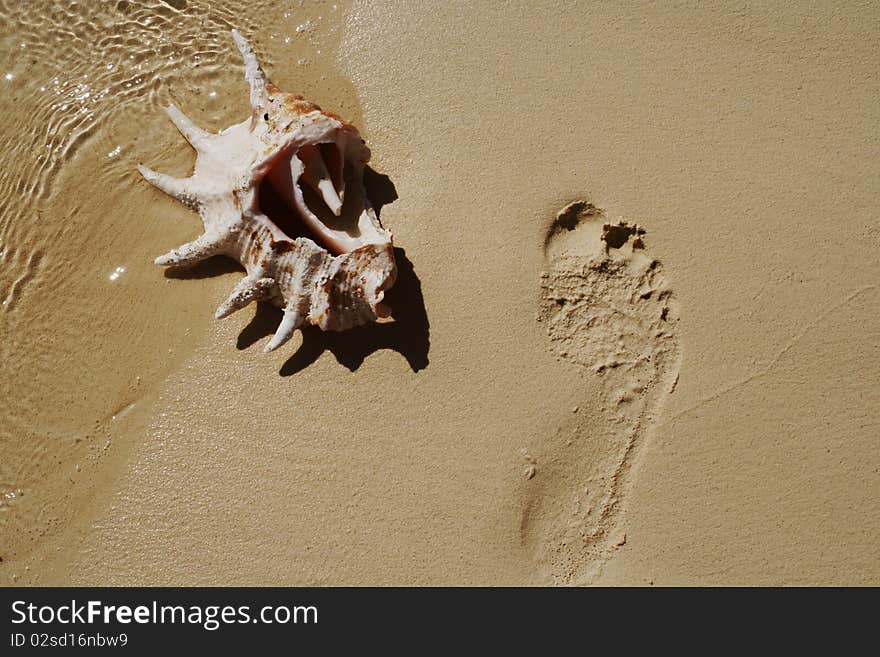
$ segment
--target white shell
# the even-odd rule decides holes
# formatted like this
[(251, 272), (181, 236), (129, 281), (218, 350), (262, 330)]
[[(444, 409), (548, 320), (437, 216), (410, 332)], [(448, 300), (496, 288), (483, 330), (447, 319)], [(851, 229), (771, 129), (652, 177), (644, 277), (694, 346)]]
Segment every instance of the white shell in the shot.
[[(371, 154), (354, 126), (298, 96), (281, 92), (266, 78), (249, 43), (234, 29), (232, 35), (243, 57), (253, 113), (249, 119), (215, 134), (201, 130), (172, 104), (165, 111), (197, 153), (194, 174), (181, 180), (138, 166), (139, 171), (149, 183), (198, 211), (205, 227), (202, 236), (156, 259), (157, 265), (188, 265), (218, 254), (235, 258), (248, 272), (215, 314), (219, 320), (255, 300), (267, 300), (284, 309), (284, 317), (265, 351), (271, 351), (287, 341), (298, 327), (308, 324), (336, 332), (390, 315), (381, 299), (397, 278), (391, 233), (381, 226), (363, 188), (363, 169)], [(264, 213), (259, 204), (260, 186), (264, 178), (315, 238), (291, 238)]]

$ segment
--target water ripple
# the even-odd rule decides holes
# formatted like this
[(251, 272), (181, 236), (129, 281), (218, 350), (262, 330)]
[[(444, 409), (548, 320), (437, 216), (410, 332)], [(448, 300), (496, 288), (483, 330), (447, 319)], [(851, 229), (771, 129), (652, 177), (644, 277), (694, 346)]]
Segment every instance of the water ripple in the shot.
[[(199, 289), (181, 286), (169, 295), (166, 280), (151, 262), (157, 253), (191, 238), (199, 224), (193, 215), (138, 179), (135, 164), (143, 161), (170, 173), (184, 174), (192, 166), (192, 154), (159, 109), (173, 99), (206, 129), (220, 129), (246, 117), (249, 111), (241, 61), (228, 32), (233, 25), (252, 38), (265, 65), (284, 83), (285, 69), (271, 57), (283, 53), (303, 93), (320, 102), (327, 62), (302, 64), (324, 50), (330, 57), (339, 19), (320, 21), (321, 12), (337, 11), (337, 2), (281, 3), (264, 0), (123, 0), (75, 2), (0, 0), (0, 291), (0, 503), (6, 492), (24, 491), (14, 506), (0, 504), (0, 557), (35, 546), (59, 518), (67, 517), (79, 492), (69, 486), (73, 465), (102, 454), (111, 429), (108, 418), (185, 359), (209, 330), (214, 301), (206, 288), (215, 283), (218, 298), (225, 293), (229, 281), (200, 281)], [(354, 93), (344, 93), (331, 105), (339, 110), (356, 106)], [(299, 35), (299, 24), (323, 25)]]

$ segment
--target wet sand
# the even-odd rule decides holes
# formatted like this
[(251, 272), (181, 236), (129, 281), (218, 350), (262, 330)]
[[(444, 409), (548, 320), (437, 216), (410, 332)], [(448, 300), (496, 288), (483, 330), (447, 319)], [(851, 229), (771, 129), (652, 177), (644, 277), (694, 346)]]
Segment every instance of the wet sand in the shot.
[[(464, 3), (368, 5), (364, 3), (210, 3), (119, 2), (69, 9), (8, 4), (1, 11), (5, 151), (0, 179), (0, 321), (3, 328), (0, 433), (0, 582), (7, 584), (873, 584), (880, 582), (878, 428), (878, 164), (877, 9), (715, 5), (629, 6), (514, 3), (478, 10)], [(223, 260), (167, 276), (151, 260), (199, 233), (198, 217), (138, 179), (137, 162), (177, 176), (187, 173), (194, 156), (159, 108), (171, 100), (206, 128), (219, 130), (247, 116), (247, 94), (228, 25), (248, 35), (274, 81), (356, 122), (373, 151), (371, 191), (400, 250), (401, 277), (391, 298), (396, 322), (330, 336), (311, 330), (274, 354), (261, 353), (280, 316), (271, 307), (249, 308), (219, 323), (211, 317), (242, 272)]]

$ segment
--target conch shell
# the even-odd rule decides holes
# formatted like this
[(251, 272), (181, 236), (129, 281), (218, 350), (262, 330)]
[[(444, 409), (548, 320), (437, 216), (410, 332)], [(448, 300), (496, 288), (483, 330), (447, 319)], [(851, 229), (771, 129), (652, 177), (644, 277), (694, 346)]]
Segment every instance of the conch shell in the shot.
[[(198, 153), (193, 174), (190, 178), (177, 179), (138, 165), (139, 171), (148, 182), (199, 212), (205, 231), (200, 237), (155, 259), (156, 264), (167, 266), (188, 265), (219, 254), (236, 259), (246, 269), (246, 276), (219, 307), (214, 317), (223, 318), (255, 300), (266, 300), (284, 309), (283, 319), (264, 351), (272, 351), (287, 341), (298, 327), (310, 325), (337, 332), (391, 315), (383, 302), (384, 292), (393, 285), (397, 274), (391, 233), (382, 227), (365, 193), (362, 174), (371, 154), (354, 126), (298, 96), (281, 92), (267, 79), (249, 43), (234, 29), (232, 36), (243, 56), (253, 112), (251, 118), (215, 134), (201, 130), (173, 104), (164, 109), (174, 124)], [(264, 178), (315, 239), (289, 237), (260, 207), (260, 186)]]

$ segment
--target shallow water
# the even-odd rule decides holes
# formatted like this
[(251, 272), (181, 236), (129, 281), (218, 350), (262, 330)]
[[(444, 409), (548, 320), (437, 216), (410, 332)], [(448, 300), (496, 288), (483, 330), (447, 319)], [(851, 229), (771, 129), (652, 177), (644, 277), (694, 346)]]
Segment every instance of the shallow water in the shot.
[(0, 557), (38, 544), (75, 506), (79, 488), (68, 484), (95, 476), (82, 469), (103, 459), (124, 416), (142, 407), (153, 386), (190, 352), (207, 330), (214, 302), (206, 287), (226, 288), (236, 265), (214, 263), (196, 276), (227, 273), (198, 283), (166, 277), (151, 261), (156, 255), (191, 238), (199, 229), (198, 217), (142, 182), (134, 167), (140, 162), (176, 175), (187, 173), (194, 156), (160, 109), (172, 101), (206, 129), (217, 130), (240, 120), (248, 111), (240, 57), (229, 35), (231, 25), (260, 42), (264, 64), (282, 74), (278, 81), (359, 120), (354, 93), (333, 70), (333, 55), (343, 8), (340, 3), (198, 2), (188, 1), (120, 2), (3, 2), (0, 6), (0, 108), (3, 147), (0, 157), (0, 357), (2, 364), (0, 431)]

